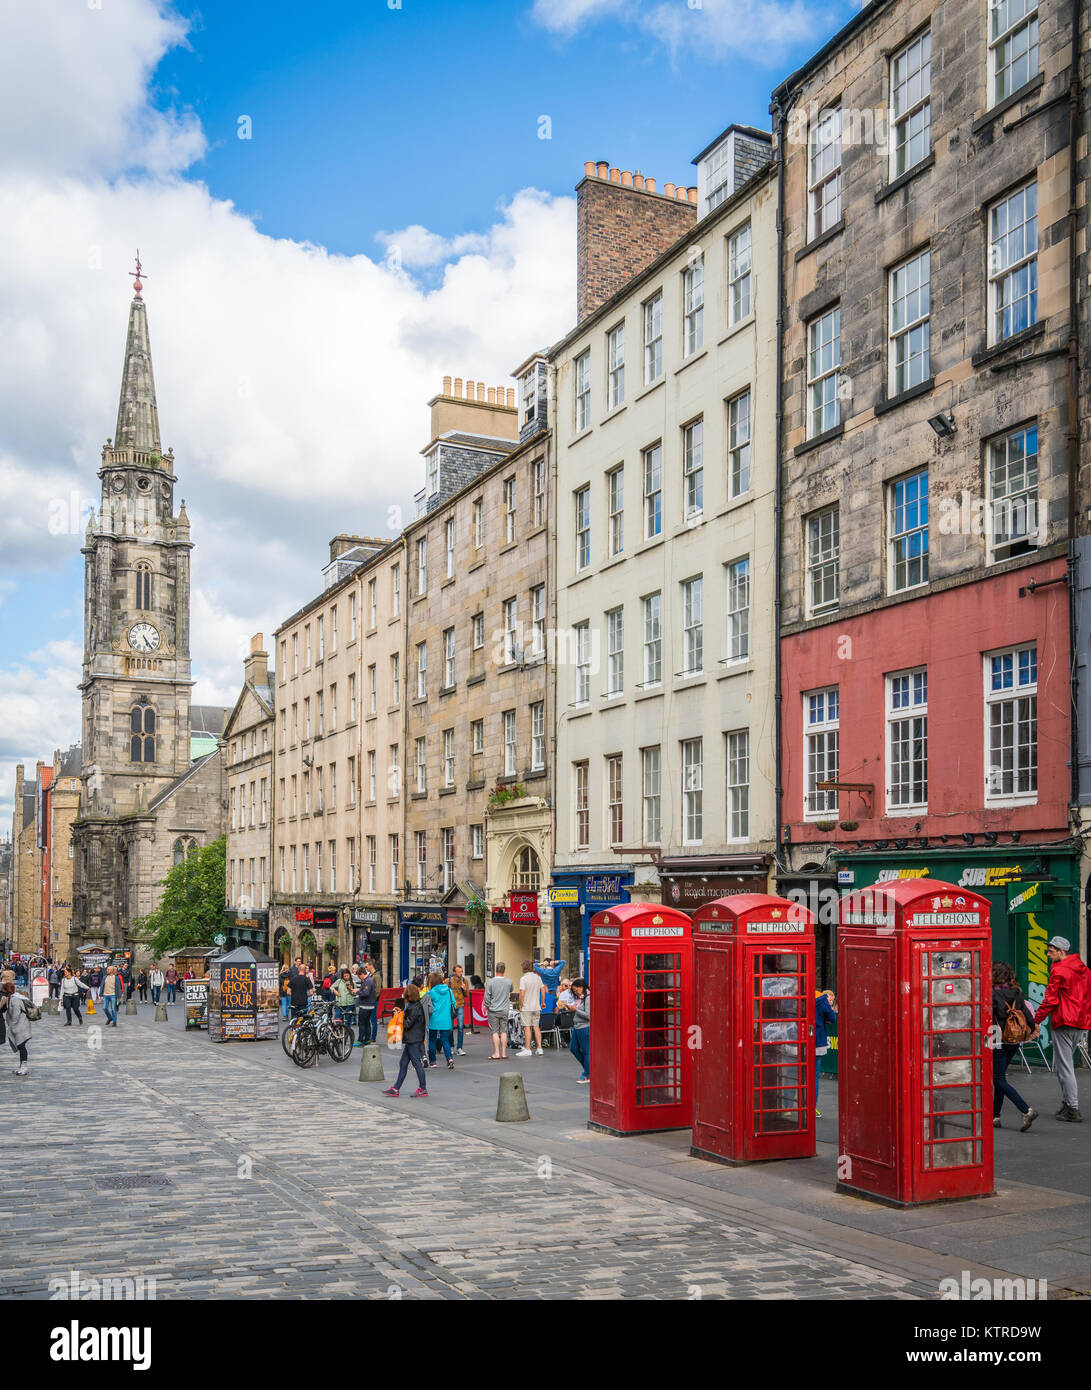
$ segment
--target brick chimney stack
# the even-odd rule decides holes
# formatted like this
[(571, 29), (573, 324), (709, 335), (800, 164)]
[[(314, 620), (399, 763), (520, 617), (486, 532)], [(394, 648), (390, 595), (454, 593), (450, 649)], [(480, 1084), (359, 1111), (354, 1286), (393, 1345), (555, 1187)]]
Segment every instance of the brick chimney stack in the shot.
[(244, 680), (254, 686), (261, 687), (270, 685), (268, 659), (268, 654), (263, 647), (263, 633), (257, 633), (251, 639), (249, 653), (244, 662)]
[(605, 162), (586, 162), (584, 177), (577, 186), (577, 320), (584, 320), (691, 229), (697, 217), (697, 188), (666, 183), (663, 193), (656, 193), (656, 181), (635, 172), (612, 168)]

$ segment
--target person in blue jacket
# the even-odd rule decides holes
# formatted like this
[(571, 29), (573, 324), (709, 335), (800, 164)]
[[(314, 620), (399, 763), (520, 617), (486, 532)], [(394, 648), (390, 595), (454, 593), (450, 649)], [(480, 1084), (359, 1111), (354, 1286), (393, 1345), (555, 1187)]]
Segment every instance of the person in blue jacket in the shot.
[(838, 1034), (838, 1017), (836, 1011), (836, 999), (832, 991), (828, 990), (816, 993), (815, 1041), (815, 1118), (822, 1117), (818, 1107), (819, 1081), (821, 1058), (829, 1051), (829, 1036)]
[(447, 1061), (448, 1069), (454, 1069), (452, 1054), (452, 1036), (455, 1000), (453, 993), (439, 972), (433, 972), (428, 979), (428, 998), (432, 1004), (428, 1023), (428, 1058), (430, 1066), (435, 1067), (437, 1043), (441, 1045)]
[(542, 1013), (556, 1013), (556, 997), (566, 961), (562, 960), (549, 960), (542, 962), (535, 963), (533, 967), (535, 973), (542, 979), (545, 993), (542, 1003)]

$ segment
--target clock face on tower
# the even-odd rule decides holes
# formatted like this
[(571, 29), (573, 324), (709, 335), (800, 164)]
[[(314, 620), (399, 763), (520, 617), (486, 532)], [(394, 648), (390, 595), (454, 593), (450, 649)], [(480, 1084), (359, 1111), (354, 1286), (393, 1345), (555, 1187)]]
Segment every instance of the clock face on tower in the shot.
[(160, 634), (151, 623), (144, 621), (135, 624), (129, 629), (128, 636), (129, 645), (134, 651), (148, 653), (158, 649), (161, 642)]

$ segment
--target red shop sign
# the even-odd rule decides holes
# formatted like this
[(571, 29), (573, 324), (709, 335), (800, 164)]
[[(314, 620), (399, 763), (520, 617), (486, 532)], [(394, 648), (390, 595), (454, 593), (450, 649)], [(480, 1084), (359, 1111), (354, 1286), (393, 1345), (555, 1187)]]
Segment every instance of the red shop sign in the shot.
[(305, 908), (303, 909), (296, 909), (295, 914), (295, 920), (297, 923), (313, 924), (313, 909)]
[(533, 892), (521, 892), (511, 891), (509, 895), (509, 908), (510, 920), (512, 924), (539, 924), (538, 903), (538, 895)]

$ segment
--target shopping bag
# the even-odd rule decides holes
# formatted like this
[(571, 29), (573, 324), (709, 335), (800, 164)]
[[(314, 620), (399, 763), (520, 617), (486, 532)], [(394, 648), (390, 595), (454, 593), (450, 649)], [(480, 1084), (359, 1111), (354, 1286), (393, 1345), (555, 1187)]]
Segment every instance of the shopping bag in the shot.
[(403, 1030), (404, 1014), (402, 1010), (396, 1008), (388, 1023), (387, 1030), (387, 1045), (392, 1048), (400, 1046), (403, 1040)]

